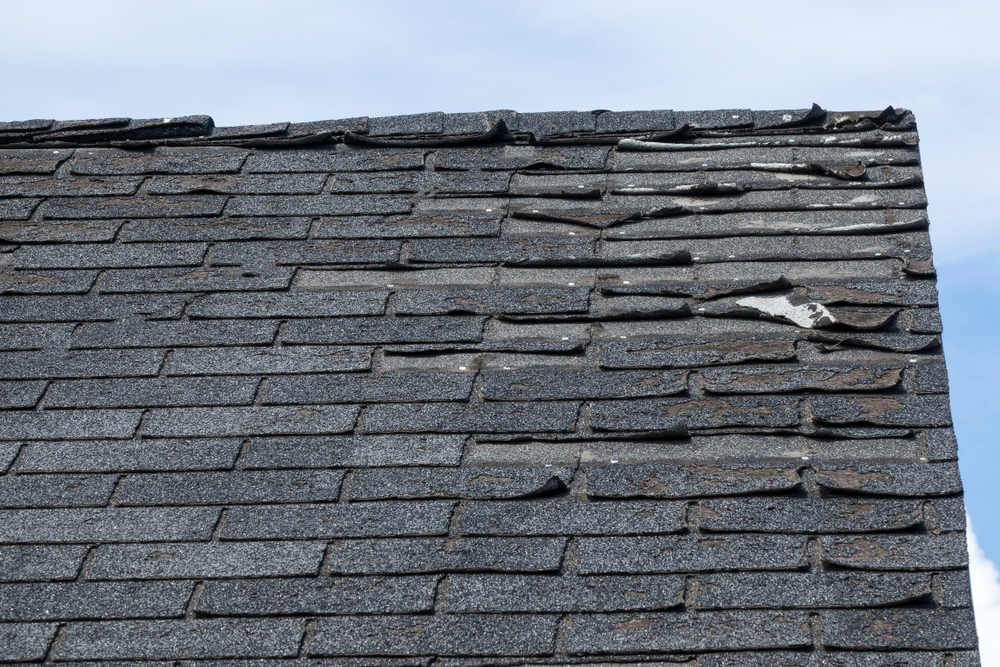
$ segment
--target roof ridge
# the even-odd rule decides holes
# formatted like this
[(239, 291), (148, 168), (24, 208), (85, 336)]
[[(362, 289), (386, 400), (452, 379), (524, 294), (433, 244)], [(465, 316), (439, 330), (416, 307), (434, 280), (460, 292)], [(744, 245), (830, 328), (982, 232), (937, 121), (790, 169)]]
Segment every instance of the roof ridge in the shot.
[(283, 122), (217, 128), (211, 116), (203, 115), (149, 119), (112, 118), (60, 121), (46, 119), (0, 122), (0, 146), (7, 148), (59, 147), (112, 147), (140, 149), (162, 146), (224, 145), (257, 148), (299, 147), (341, 143), (367, 147), (427, 147), (484, 145), (496, 143), (569, 144), (614, 144), (624, 138), (659, 141), (746, 133), (832, 131), (855, 132), (874, 130), (900, 131), (916, 129), (912, 112), (890, 106), (881, 111), (831, 112), (814, 103), (808, 109), (774, 110), (725, 109), (693, 111), (654, 110), (640, 111), (567, 111), (522, 113), (508, 109), (465, 113), (432, 112), (382, 117), (361, 117), (293, 123)]

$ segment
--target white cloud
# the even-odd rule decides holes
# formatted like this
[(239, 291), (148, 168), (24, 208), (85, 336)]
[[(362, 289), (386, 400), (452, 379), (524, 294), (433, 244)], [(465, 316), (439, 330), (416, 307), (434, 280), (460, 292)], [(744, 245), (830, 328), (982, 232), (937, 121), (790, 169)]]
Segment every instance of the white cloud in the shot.
[(967, 537), (969, 553), (969, 566), (977, 630), (979, 637), (982, 664), (986, 667), (996, 667), (1000, 666), (1000, 608), (1000, 573), (995, 565), (986, 555), (979, 545), (967, 515)]

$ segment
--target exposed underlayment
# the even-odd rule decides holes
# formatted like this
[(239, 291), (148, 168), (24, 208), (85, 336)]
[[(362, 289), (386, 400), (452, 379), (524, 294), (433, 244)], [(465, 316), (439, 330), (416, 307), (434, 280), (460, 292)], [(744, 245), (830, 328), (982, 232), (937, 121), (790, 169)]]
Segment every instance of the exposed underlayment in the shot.
[(217, 129), (209, 117), (0, 122), (0, 659), (13, 662), (414, 665), (655, 664), (695, 667), (970, 667), (979, 663), (970, 599), (963, 512), (915, 122), (906, 110), (840, 113), (813, 108), (790, 111), (440, 113)]

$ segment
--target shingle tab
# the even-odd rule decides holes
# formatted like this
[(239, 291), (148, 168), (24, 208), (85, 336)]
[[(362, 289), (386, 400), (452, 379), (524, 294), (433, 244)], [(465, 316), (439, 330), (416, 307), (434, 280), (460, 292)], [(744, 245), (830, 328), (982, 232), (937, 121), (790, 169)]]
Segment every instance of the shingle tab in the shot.
[(500, 403), (457, 405), (432, 403), (425, 404), (407, 403), (369, 406), (362, 417), (360, 428), (363, 433), (490, 432), (533, 432), (558, 431), (567, 432), (573, 430), (578, 414), (578, 403), (550, 402), (543, 405), (528, 403)]
[(700, 503), (701, 529), (712, 531), (794, 532), (872, 532), (913, 528), (924, 524), (920, 502), (890, 500), (818, 499), (752, 498), (748, 499), (711, 499)]
[(241, 539), (266, 538), (273, 539), (310, 537), (319, 538), (412, 536), (445, 534), (454, 503), (442, 501), (417, 501), (419, 502), (359, 503), (325, 505), (263, 506), (240, 506), (228, 511), (223, 533), (224, 539)]
[(45, 658), (47, 649), (56, 633), (58, 626), (54, 623), (2, 623), (0, 627), (0, 646), (4, 646), (3, 659), (9, 661), (39, 661)]
[(420, 396), (428, 401), (454, 401), (465, 400), (469, 397), (475, 375), (467, 372), (405, 372), (363, 375), (352, 374), (342, 375), (305, 375), (270, 378), (261, 394), (261, 401), (266, 404), (361, 402), (377, 403), (410, 400), (415, 396)]
[(83, 543), (101, 541), (205, 540), (210, 536), (219, 514), (218, 508), (112, 508), (93, 509), (29, 509), (0, 511), (0, 543)]
[(876, 607), (906, 604), (928, 599), (931, 594), (931, 578), (926, 574), (892, 573), (831, 572), (822, 574), (802, 573), (746, 573), (706, 575), (697, 577), (698, 587), (697, 607), (706, 609), (785, 608), (801, 608)]
[(459, 514), (459, 530), (466, 535), (558, 535), (653, 534), (676, 533), (682, 531), (683, 503), (634, 501), (626, 502), (582, 503), (571, 499), (544, 499), (514, 504), (510, 503), (481, 501), (470, 502)]
[(796, 570), (807, 567), (805, 537), (792, 535), (761, 535), (750, 534), (697, 537), (685, 536), (655, 536), (612, 538), (580, 538), (580, 574), (657, 573), (686, 572), (704, 570)]
[(460, 615), (438, 616), (417, 615), (413, 616), (381, 617), (375, 616), (327, 618), (320, 621), (310, 651), (311, 655), (423, 655), (428, 654), (451, 655), (528, 655), (549, 654), (553, 649), (558, 616), (520, 615)]
[(684, 585), (683, 577), (671, 576), (580, 577), (567, 579), (542, 575), (522, 576), (500, 575), (452, 575), (447, 578), (447, 599), (449, 611), (469, 613), (525, 612), (538, 613), (632, 611), (653, 611), (681, 608)]
[(208, 619), (204, 620), (166, 620), (71, 623), (65, 629), (60, 643), (53, 656), (56, 660), (97, 660), (118, 659), (123, 660), (193, 658), (274, 658), (295, 656), (305, 629), (304, 621), (296, 619)]
[(201, 378), (145, 378), (125, 380), (119, 379), (55, 381), (48, 389), (44, 403), (46, 408), (103, 408), (126, 407), (228, 405), (237, 404), (250, 404), (253, 400), (257, 384), (256, 378), (205, 377)]
[(0, 618), (4, 621), (20, 621), (72, 619), (167, 618), (182, 616), (194, 586), (191, 582), (66, 582), (60, 583), (41, 583), (11, 584), (0, 586)]
[(131, 544), (127, 545), (102, 545), (95, 550), (87, 572), (90, 579), (200, 579), (234, 577), (308, 575), (317, 574), (325, 547), (322, 542), (295, 541), (291, 542), (228, 542), (216, 544), (176, 543)]
[(812, 646), (807, 616), (800, 612), (706, 612), (695, 614), (676, 613), (629, 615), (619, 614), (574, 615), (568, 638), (569, 653), (596, 654), (647, 652), (673, 652), (715, 650), (793, 648)]
[(262, 616), (302, 614), (319, 615), (362, 614), (416, 614), (433, 612), (437, 577), (345, 577), (309, 579), (297, 578), (258, 579), (209, 582), (198, 603), (197, 612), (202, 615), (224, 616), (231, 615), (247, 615)]
[(558, 572), (566, 545), (566, 538), (526, 537), (462, 537), (464, 538), (368, 539), (343, 540), (331, 542), (327, 566), (331, 574), (400, 574), (458, 572)]
[(174, 408), (156, 409), (151, 412), (145, 426), (145, 434), (152, 436), (176, 437), (199, 436), (307, 434), (324, 433), (343, 433), (351, 430), (357, 417), (358, 410), (357, 406), (316, 406), (312, 407), (236, 407), (214, 408)]
[(235, 461), (241, 444), (235, 439), (212, 439), (208, 438), (189, 440), (145, 438), (141, 441), (125, 440), (116, 440), (65, 442), (60, 441), (31, 443), (25, 445), (18, 468), (22, 472), (88, 472), (182, 470), (200, 470), (230, 468)]
[(119, 505), (163, 506), (168, 505), (209, 505), (224, 504), (316, 502), (337, 500), (343, 475), (342, 471), (236, 471), (232, 472), (194, 472), (129, 475), (122, 480), (116, 491), (116, 500)]
[(971, 609), (950, 610), (886, 609), (873, 610), (827, 611), (822, 614), (825, 644), (832, 647), (855, 649), (887, 649), (898, 648), (921, 649), (966, 649), (975, 648), (977, 644), (971, 616)]

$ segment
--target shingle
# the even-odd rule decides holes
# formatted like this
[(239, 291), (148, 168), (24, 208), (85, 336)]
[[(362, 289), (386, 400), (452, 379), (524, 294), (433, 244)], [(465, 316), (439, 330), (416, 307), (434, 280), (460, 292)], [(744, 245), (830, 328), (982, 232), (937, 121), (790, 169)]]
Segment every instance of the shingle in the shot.
[(765, 492), (790, 491), (799, 487), (800, 479), (794, 467), (752, 462), (741, 465), (727, 464), (716, 464), (706, 461), (682, 465), (662, 463), (643, 465), (615, 465), (586, 468), (586, 488), (588, 496), (600, 498), (693, 498), (703, 496), (751, 494)]
[(419, 536), (442, 535), (446, 533), (454, 503), (443, 501), (415, 501), (279, 506), (240, 506), (228, 510), (222, 534), (223, 539), (272, 539)]
[(550, 402), (543, 405), (528, 403), (499, 403), (459, 405), (435, 403), (428, 404), (408, 403), (369, 406), (360, 421), (360, 429), (362, 433), (481, 432), (501, 432), (572, 431), (575, 426), (578, 410), (577, 403)]
[(257, 385), (256, 378), (212, 377), (198, 378), (161, 378), (86, 380), (71, 380), (54, 382), (47, 392), (44, 404), (46, 408), (99, 408), (122, 407), (182, 406), (249, 404), (253, 401)]
[(266, 216), (276, 215), (283, 216), (310, 215), (353, 215), (396, 214), (409, 213), (413, 204), (408, 197), (361, 195), (238, 195), (230, 198), (226, 204), (225, 214), (229, 215)]
[(248, 657), (271, 658), (296, 656), (306, 623), (297, 619), (206, 619), (193, 620), (112, 621), (68, 624), (52, 657), (57, 660), (143, 659)]
[(568, 260), (591, 256), (593, 245), (593, 240), (550, 236), (546, 237), (501, 238), (478, 239), (474, 238), (458, 239), (418, 239), (409, 243), (409, 257), (412, 262), (513, 262), (532, 259), (539, 260), (561, 259)]
[(58, 628), (56, 623), (2, 623), (0, 627), (0, 646), (4, 647), (1, 656), (4, 661), (40, 661), (44, 659), (49, 645)]
[(261, 392), (261, 402), (266, 404), (327, 403), (350, 402), (370, 402), (375, 403), (407, 401), (417, 397), (427, 401), (456, 401), (469, 399), (475, 373), (459, 372), (425, 372), (413, 371), (396, 373), (332, 375), (327, 374), (294, 376), (270, 378)]
[(736, 127), (752, 125), (754, 121), (753, 114), (749, 109), (721, 109), (719, 110), (695, 111), (677, 111), (675, 115), (677, 125), (689, 124), (694, 127), (702, 128)]
[(209, 256), (210, 262), (217, 265), (291, 265), (314, 264), (370, 263), (380, 263), (395, 262), (399, 257), (400, 243), (387, 240), (354, 240), (235, 242), (220, 243), (214, 246)]
[(29, 350), (38, 350), (46, 348), (68, 347), (69, 337), (75, 325), (71, 324), (0, 324), (0, 350), (6, 351)]
[(912, 386), (912, 390), (916, 393), (920, 394), (929, 393), (947, 393), (949, 389), (947, 370), (943, 361), (931, 361), (927, 363), (920, 363), (915, 366)]
[(940, 334), (942, 330), (942, 324), (940, 314), (937, 309), (925, 308), (908, 310), (908, 317), (904, 318), (901, 317), (901, 322), (905, 322), (905, 326), (906, 330), (913, 333), (934, 334)]
[(368, 616), (327, 618), (319, 621), (316, 634), (310, 648), (310, 655), (529, 655), (548, 654), (553, 650), (558, 615), (460, 615), (438, 616), (416, 615), (389, 617)]
[(50, 119), (30, 119), (32, 120), (14, 121), (8, 121), (0, 122), (0, 132), (33, 132), (47, 129), (53, 125), (54, 121)]
[(429, 268), (417, 270), (398, 271), (388, 270), (354, 270), (304, 269), (297, 271), (296, 286), (303, 288), (392, 287), (412, 287), (450, 285), (487, 285), (492, 283), (496, 272), (493, 267), (471, 267), (467, 268)]
[(684, 503), (638, 501), (586, 503), (573, 499), (560, 498), (523, 501), (518, 503), (481, 501), (468, 502), (459, 514), (458, 530), (467, 535), (626, 535), (676, 533), (682, 530)]
[(165, 368), (166, 373), (172, 375), (234, 374), (246, 375), (284, 373), (322, 373), (370, 370), (373, 348), (357, 346), (345, 347), (314, 345), (285, 345), (278, 348), (258, 347), (180, 348), (173, 351)]
[(371, 149), (349, 150), (306, 149), (284, 151), (280, 150), (254, 153), (247, 162), (246, 169), (247, 173), (322, 172), (399, 170), (423, 168), (424, 158), (422, 151), (409, 149)]
[(440, 169), (513, 170), (517, 169), (534, 168), (549, 170), (597, 170), (603, 167), (609, 152), (608, 147), (598, 146), (585, 146), (563, 147), (506, 145), (498, 147), (466, 148), (451, 148), (441, 149), (435, 152), (435, 168)]
[[(119, 237), (122, 242), (163, 241), (232, 241), (258, 239), (305, 239), (309, 234), (310, 219), (306, 217), (224, 218), (207, 217), (178, 219), (161, 218), (132, 220), (124, 222)], [(110, 240), (110, 234), (108, 238), (96, 238), (92, 240)]]
[(596, 115), (596, 128), (597, 132), (620, 133), (638, 132), (655, 130), (660, 131), (671, 130), (677, 126), (674, 112), (670, 110), (659, 110), (657, 111), (624, 111), (620, 112), (606, 111)]
[(88, 472), (184, 470), (201, 470), (229, 468), (235, 463), (240, 447), (239, 439), (203, 439), (189, 440), (144, 438), (140, 441), (116, 441), (42, 442), (25, 444), (17, 469), (22, 472)]
[(157, 244), (131, 244), (41, 245), (23, 246), (14, 253), (12, 264), (17, 268), (61, 268), (70, 269), (93, 268), (120, 268), (162, 266), (196, 266), (200, 264), (207, 248), (204, 244), (181, 244), (161, 243)]
[(72, 174), (84, 175), (157, 174), (188, 174), (233, 173), (238, 172), (247, 155), (245, 151), (214, 147), (210, 148), (177, 148), (161, 147), (149, 153), (139, 153), (114, 149), (79, 149), (71, 163)]
[(798, 570), (807, 568), (805, 536), (737, 534), (700, 537), (686, 536), (605, 537), (582, 538), (578, 541), (580, 574), (659, 573), (706, 571), (771, 570)]
[(940, 573), (937, 577), (939, 603), (946, 608), (964, 608), (973, 607), (970, 572), (966, 570), (956, 570)]
[(964, 533), (948, 533), (939, 535), (863, 535), (823, 536), (820, 541), (822, 546), (822, 557), (825, 562), (836, 566), (860, 569), (887, 570), (901, 570), (957, 568), (967, 567), (968, 561), (967, 547)]
[(155, 409), (150, 412), (144, 428), (145, 435), (172, 437), (240, 435), (246, 436), (296, 434), (344, 433), (352, 429), (358, 414), (357, 406), (330, 406), (294, 407), (228, 407), (206, 408), (171, 408)]
[(0, 511), (0, 543), (85, 543), (98, 541), (205, 540), (210, 536), (219, 514), (218, 508), (112, 508), (94, 509), (32, 509)]
[(552, 400), (602, 398), (625, 398), (679, 394), (686, 392), (686, 373), (672, 371), (662, 372), (598, 371), (560, 367), (489, 371), (483, 373), (482, 396), (488, 400)]
[(83, 294), (89, 291), (97, 277), (98, 271), (48, 270), (26, 270), (7, 273), (0, 273), (0, 294), (57, 294), (72, 293)]
[(607, 341), (601, 343), (601, 367), (606, 368), (664, 368), (771, 361), (794, 361), (796, 357), (794, 341), (744, 337), (693, 339), (689, 337), (674, 336), (654, 339), (639, 339), (632, 341)]
[(736, 612), (668, 613), (632, 615), (620, 614), (573, 615), (567, 639), (567, 649), (570, 653), (603, 654), (638, 652), (666, 652), (810, 647), (812, 643), (807, 616), (801, 612), (765, 612), (744, 611)]
[(0, 508), (29, 508), (89, 506), (102, 506), (107, 504), (112, 494), (116, 480), (115, 476), (81, 475), (12, 475), (0, 477)]
[(0, 547), (0, 582), (34, 581), (71, 580), (75, 579), (89, 547), (82, 545), (20, 545)]
[(853, 649), (974, 649), (977, 645), (971, 609), (946, 610), (890, 609), (879, 610), (826, 611), (822, 613), (824, 643), (831, 647)]
[(435, 498), (507, 499), (522, 499), (527, 497), (561, 493), (572, 479), (574, 470), (566, 468), (514, 466), (504, 467), (475, 467), (466, 465), (458, 468), (445, 467), (431, 468), (401, 467), (356, 471), (351, 484), (351, 500), (364, 500)]
[(920, 502), (887, 500), (859, 500), (835, 498), (820, 499), (766, 498), (747, 498), (743, 499), (713, 499), (700, 502), (700, 525), (703, 530), (716, 532), (724, 531), (834, 533), (847, 532), (876, 532), (920, 527), (924, 524)]
[(325, 548), (322, 542), (297, 541), (287, 542), (227, 542), (215, 544), (179, 543), (117, 545), (102, 545), (96, 548), (87, 570), (88, 579), (191, 579), (303, 575), (314, 575), (318, 572)]
[(181, 320), (177, 321), (158, 321), (119, 323), (93, 323), (81, 325), (74, 333), (72, 341), (74, 347), (90, 348), (101, 347), (140, 348), (149, 347), (236, 345), (266, 345), (271, 343), (278, 329), (277, 323), (272, 321), (246, 320), (204, 321)]
[(123, 506), (134, 505), (148, 506), (283, 503), (336, 501), (339, 495), (343, 471), (252, 471), (156, 473), (127, 475), (123, 478), (116, 491), (116, 503)]
[(89, 242), (110, 241), (114, 239), (118, 229), (122, 224), (122, 220), (74, 220), (62, 221), (54, 220), (39, 221), (18, 221), (0, 222), (0, 239), (11, 243), (74, 242)]
[(449, 572), (559, 572), (566, 543), (566, 538), (544, 538), (464, 537), (462, 538), (373, 539), (341, 540), (330, 543), (327, 566), (332, 574), (403, 574)]
[(902, 464), (858, 462), (849, 464), (824, 464), (820, 466), (815, 479), (820, 486), (835, 491), (864, 494), (919, 497), (956, 494), (961, 493), (962, 487), (957, 466), (953, 463), (934, 464), (924, 463), (912, 463)]
[(406, 115), (401, 115), (382, 117), (373, 117), (369, 119), (368, 132), (372, 136), (383, 135), (429, 134), (442, 132), (444, 114), (440, 112), (431, 112)]
[(684, 585), (684, 577), (672, 576), (558, 577), (535, 575), (478, 575), (452, 575), (447, 578), (447, 607), (450, 613), (540, 612), (546, 613), (579, 612), (650, 611), (681, 608)]
[(564, 111), (562, 112), (546, 112), (518, 113), (516, 119), (516, 131), (532, 133), (536, 138), (541, 138), (549, 135), (558, 134), (584, 132), (592, 132), (595, 128), (594, 114), (590, 112)]
[(500, 233), (500, 212), (472, 211), (449, 211), (443, 212), (421, 211), (405, 216), (349, 216), (321, 219), (315, 224), (314, 237), (318, 239), (327, 238), (422, 238), (445, 237), (495, 237)]
[(0, 219), (5, 220), (25, 220), (31, 217), (32, 213), (42, 200), (40, 199), (0, 199)]
[(611, 431), (648, 430), (675, 430), (679, 425), (694, 429), (734, 426), (767, 426), (774, 427), (793, 426), (799, 423), (798, 408), (798, 399), (771, 396), (751, 397), (736, 396), (723, 398), (679, 398), (645, 399), (617, 402), (595, 402), (592, 407), (591, 426), (594, 430)]
[(281, 289), (289, 287), (294, 273), (290, 267), (268, 267), (251, 271), (237, 268), (219, 267), (193, 267), (187, 268), (129, 269), (111, 270), (104, 272), (98, 289), (103, 293), (211, 291), (231, 291)]
[(465, 313), (483, 314), (496, 313), (587, 313), (590, 288), (562, 287), (497, 287), (479, 286), (430, 289), (405, 289), (398, 292), (396, 298), (396, 313), (403, 315), (419, 315)]
[(322, 174), (292, 174), (288, 175), (200, 175), (194, 176), (180, 175), (156, 176), (149, 179), (144, 191), (154, 195), (169, 194), (200, 194), (207, 193), (230, 194), (308, 194), (320, 192), (326, 180), (326, 176)]
[(87, 619), (104, 620), (128, 618), (165, 618), (182, 616), (194, 584), (189, 582), (73, 582), (69, 583), (40, 583), (8, 584), (0, 587), (0, 619), (7, 621), (20, 621), (70, 619)]
[(486, 318), (475, 316), (452, 316), (448, 317), (353, 318), (334, 320), (292, 321), (282, 330), (281, 339), (282, 343), (319, 344), (373, 344), (396, 343), (469, 342), (478, 342), (482, 337), (483, 324)]
[(70, 149), (9, 149), (0, 151), (0, 174), (51, 174), (55, 172), (59, 165), (70, 157), (74, 152)]
[(72, 197), (48, 199), (42, 206), (42, 213), (45, 218), (80, 219), (130, 218), (137, 217), (157, 218), (162, 217), (192, 217), (221, 214), (228, 197), (219, 195), (171, 195), (152, 197)]
[(437, 577), (324, 577), (311, 579), (300, 578), (227, 581), (209, 582), (197, 605), (197, 613), (204, 615), (216, 615), (265, 616), (299, 614), (319, 615), (360, 614), (402, 614), (429, 613), (433, 611)]
[(920, 396), (896, 395), (883, 397), (867, 396), (845, 396), (815, 397), (811, 399), (812, 413), (817, 421), (830, 424), (843, 424), (862, 423), (886, 426), (946, 426), (952, 424), (947, 396), (938, 395)]
[(0, 440), (39, 439), (131, 438), (139, 423), (141, 412), (132, 410), (98, 410), (48, 411), (13, 410), (0, 412)]
[(928, 574), (840, 572), (814, 573), (758, 573), (704, 574), (695, 578), (698, 584), (697, 609), (796, 608), (878, 607), (917, 603), (929, 599), (931, 594), (931, 578)]
[(33, 197), (67, 196), (80, 195), (134, 195), (142, 179), (138, 178), (75, 178), (71, 179), (41, 176), (0, 176), (0, 196)]
[[(0, 408), (29, 408), (34, 406), (45, 389), (47, 383), (43, 381), (0, 381)], [(9, 355), (2, 355), (0, 361), (5, 357), (9, 359)]]
[(848, 391), (871, 392), (893, 388), (901, 381), (902, 368), (860, 368), (856, 366), (801, 366), (793, 368), (747, 367), (703, 370), (699, 373), (705, 381), (705, 391), (719, 394), (745, 394), (817, 391), (827, 392)]
[(60, 321), (69, 322), (113, 320), (134, 315), (148, 315), (156, 317), (179, 317), (184, 305), (184, 298), (174, 295), (112, 296), (99, 297), (85, 296), (4, 296), (4, 309), (0, 314), (0, 322), (43, 322)]
[(189, 305), (187, 311), (189, 316), (197, 318), (258, 317), (332, 317), (383, 314), (389, 290), (360, 290), (356, 291), (315, 292), (297, 292), (277, 294), (245, 292), (241, 294), (211, 294), (195, 298)]
[(292, 438), (254, 438), (241, 463), (248, 468), (306, 468), (350, 466), (431, 465), (458, 465), (461, 456), (465, 437), (445, 435), (395, 435), (391, 436), (343, 436)]

